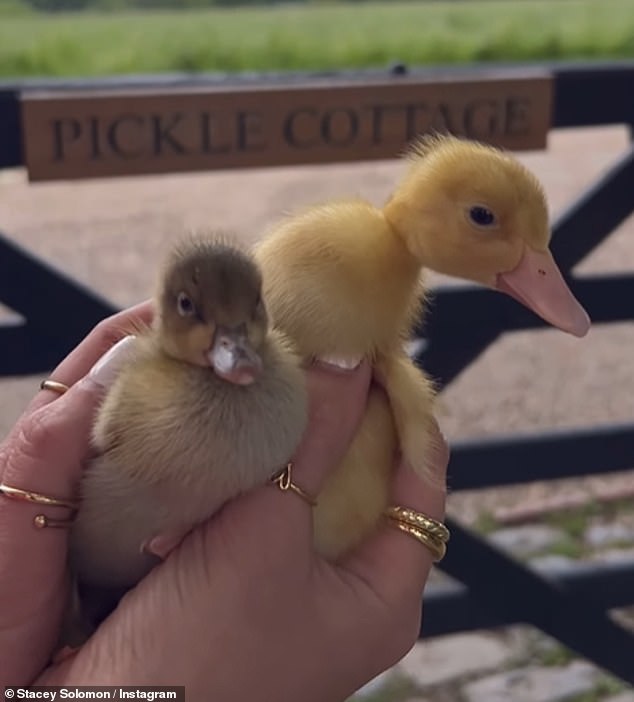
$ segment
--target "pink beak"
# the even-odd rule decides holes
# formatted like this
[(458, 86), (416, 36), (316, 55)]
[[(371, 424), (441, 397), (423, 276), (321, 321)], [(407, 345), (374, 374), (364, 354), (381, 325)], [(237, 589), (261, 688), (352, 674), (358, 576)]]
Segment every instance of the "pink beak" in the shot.
[(583, 337), (588, 332), (591, 322), (586, 312), (573, 295), (564, 280), (558, 267), (549, 251), (541, 252), (526, 248), (518, 265), (510, 272), (497, 274), (495, 288), (511, 296), (554, 326), (578, 337)]
[(244, 333), (234, 330), (218, 327), (212, 347), (207, 355), (210, 364), (218, 376), (229, 382), (239, 385), (248, 385), (254, 382), (262, 372), (262, 359), (253, 349)]

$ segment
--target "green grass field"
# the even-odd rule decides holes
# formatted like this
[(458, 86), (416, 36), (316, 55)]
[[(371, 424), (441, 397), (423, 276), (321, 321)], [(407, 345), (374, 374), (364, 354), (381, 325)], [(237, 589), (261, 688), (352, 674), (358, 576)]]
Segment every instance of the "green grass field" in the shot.
[(173, 12), (95, 13), (48, 15), (29, 13), (3, 13), (0, 17), (0, 76), (73, 76), (175, 71), (223, 71), (279, 69), (312, 69), (381, 66), (397, 59), (411, 64), (456, 63), (497, 60), (509, 61), (573, 58), (613, 58), (634, 56), (634, 0), (539, 0), (527, 1), (475, 0), (464, 2), (392, 2), (343, 5), (282, 6), (253, 9), (220, 9)]

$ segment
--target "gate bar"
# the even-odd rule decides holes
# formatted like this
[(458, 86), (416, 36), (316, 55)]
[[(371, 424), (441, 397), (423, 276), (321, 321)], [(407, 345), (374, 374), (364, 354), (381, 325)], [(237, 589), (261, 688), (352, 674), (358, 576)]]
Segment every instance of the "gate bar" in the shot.
[[(423, 599), (423, 616), (420, 637), (437, 636), (464, 631), (487, 629), (523, 623), (523, 619), (506, 616), (495, 610), (486, 608), (471, 594), (466, 586), (454, 582), (446, 584), (428, 586)], [(575, 565), (568, 568), (557, 568), (539, 569), (543, 576), (563, 589), (568, 589), (573, 593), (593, 600), (593, 605), (605, 610), (631, 606), (634, 589), (634, 562), (627, 564), (606, 564), (599, 568), (594, 564)]]

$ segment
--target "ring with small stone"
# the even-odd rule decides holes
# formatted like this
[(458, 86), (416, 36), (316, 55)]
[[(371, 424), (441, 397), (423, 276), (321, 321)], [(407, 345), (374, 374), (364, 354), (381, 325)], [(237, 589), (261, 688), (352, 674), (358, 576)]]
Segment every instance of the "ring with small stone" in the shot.
[[(0, 493), (8, 499), (53, 507), (61, 507), (69, 509), (74, 513), (78, 510), (78, 504), (74, 501), (64, 499), (60, 499), (39, 493), (18, 488), (2, 483), (0, 486)], [(35, 526), (40, 529), (45, 528), (65, 528), (71, 525), (75, 517), (65, 519), (53, 518), (43, 514), (39, 514), (35, 516), (33, 521)]]

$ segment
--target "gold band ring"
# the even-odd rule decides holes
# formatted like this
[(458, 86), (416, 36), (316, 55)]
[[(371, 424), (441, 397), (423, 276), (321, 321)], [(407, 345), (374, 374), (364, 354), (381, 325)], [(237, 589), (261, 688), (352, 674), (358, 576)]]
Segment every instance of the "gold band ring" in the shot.
[(435, 563), (440, 562), (444, 557), (446, 553), (446, 544), (434, 537), (429, 533), (419, 528), (398, 520), (390, 518), (389, 521), (392, 525), (405, 533), (413, 537), (425, 546), (430, 552)]
[(392, 519), (406, 523), (423, 530), (442, 542), (446, 543), (450, 537), (450, 532), (444, 524), (420, 512), (400, 506), (391, 506), (385, 511), (385, 515)]
[(446, 545), (450, 537), (450, 532), (444, 524), (418, 511), (398, 505), (387, 507), (384, 513), (391, 525), (410, 535), (426, 546), (431, 553), (435, 562), (439, 562), (446, 555)]
[(78, 507), (78, 503), (68, 500), (62, 500), (31, 491), (24, 490), (7, 485), (3, 483), (0, 486), (0, 491), (7, 497), (11, 499), (25, 501), (48, 506), (54, 506), (65, 507), (75, 511)]
[(282, 470), (271, 478), (272, 483), (276, 484), (282, 491), (286, 491), (291, 490), (312, 506), (317, 505), (317, 501), (292, 482), (292, 463), (289, 462)]
[[(77, 511), (78, 507), (77, 503), (69, 500), (62, 500), (31, 491), (24, 490), (6, 485), (3, 482), (0, 486), (0, 491), (5, 497), (15, 500), (53, 507), (63, 507), (69, 509), (73, 512)], [(74, 520), (74, 516), (68, 519), (51, 518), (43, 514), (37, 514), (33, 520), (34, 525), (39, 529), (48, 528), (66, 528), (70, 526)]]
[(59, 394), (62, 395), (69, 390), (68, 386), (64, 384), (50, 379), (46, 379), (41, 382), (40, 387), (41, 390), (50, 390)]

